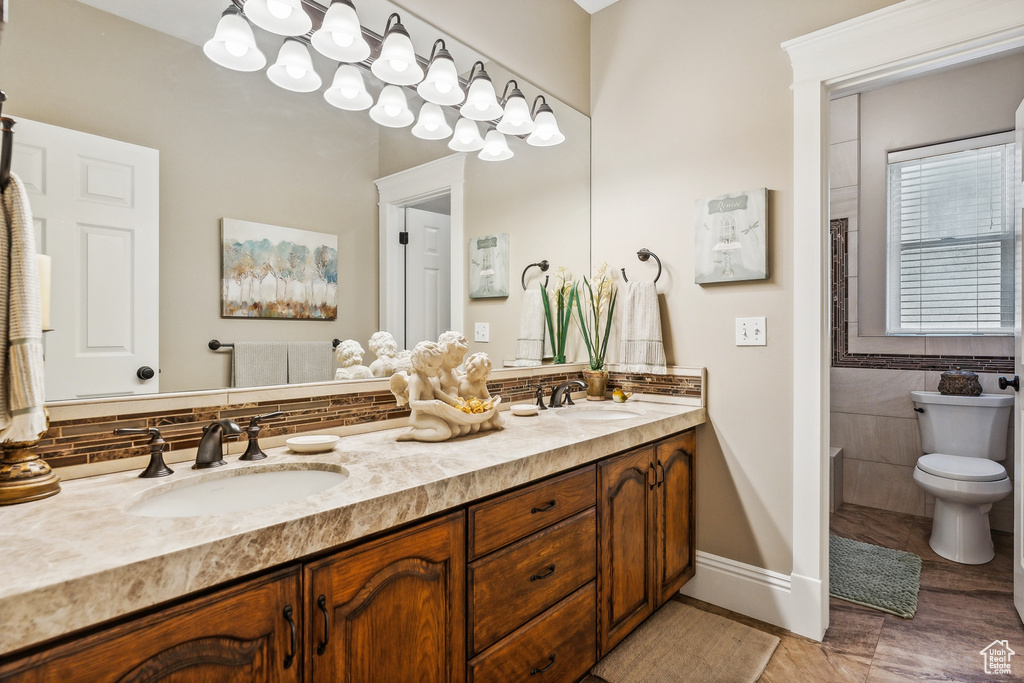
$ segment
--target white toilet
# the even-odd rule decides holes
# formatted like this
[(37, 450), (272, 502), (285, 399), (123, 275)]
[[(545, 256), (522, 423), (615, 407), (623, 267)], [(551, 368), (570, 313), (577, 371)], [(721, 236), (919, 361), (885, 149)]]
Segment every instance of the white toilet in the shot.
[(994, 558), (988, 514), (993, 504), (1011, 492), (1011, 483), (1003, 466), (996, 462), (1005, 460), (1008, 422), (1014, 397), (998, 395), (964, 396), (941, 395), (937, 392), (912, 391), (911, 395), (916, 407), (924, 455), (919, 457), (913, 478), (923, 490), (935, 496), (934, 521), (929, 545), (940, 556), (963, 564), (985, 564)]

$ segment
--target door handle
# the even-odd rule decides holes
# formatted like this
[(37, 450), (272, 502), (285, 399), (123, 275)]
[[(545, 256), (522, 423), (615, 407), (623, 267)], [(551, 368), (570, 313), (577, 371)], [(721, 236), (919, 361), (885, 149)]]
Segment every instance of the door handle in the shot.
[(142, 366), (137, 369), (136, 375), (139, 379), (144, 381), (149, 380), (155, 377), (155, 373), (154, 369), (148, 366)]
[(1013, 388), (1015, 392), (1020, 390), (1020, 380), (1019, 376), (1015, 375), (1012, 380), (1007, 380), (1005, 376), (1000, 376), (998, 379), (998, 385), (1001, 390), (1005, 390), (1008, 386)]

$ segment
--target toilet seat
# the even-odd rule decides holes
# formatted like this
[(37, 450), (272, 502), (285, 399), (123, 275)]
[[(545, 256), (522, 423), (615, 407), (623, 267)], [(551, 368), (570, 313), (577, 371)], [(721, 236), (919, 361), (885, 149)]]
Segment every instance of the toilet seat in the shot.
[(997, 462), (984, 458), (958, 456), (939, 453), (934, 453), (921, 456), (917, 462), (918, 468), (932, 475), (946, 479), (975, 482), (988, 482), (999, 481), (1007, 477), (1006, 469)]

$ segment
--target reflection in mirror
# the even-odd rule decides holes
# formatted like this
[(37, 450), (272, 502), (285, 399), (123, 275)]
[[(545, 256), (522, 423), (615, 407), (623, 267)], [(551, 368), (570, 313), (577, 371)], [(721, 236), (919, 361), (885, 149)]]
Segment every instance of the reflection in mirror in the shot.
[[(158, 255), (147, 258), (127, 254), (126, 219), (78, 217), (65, 226), (70, 237), (56, 237), (59, 218), (48, 219), (41, 194), (31, 194), (43, 245), (48, 252), (61, 243), (97, 258), (89, 269), (53, 257), (53, 332), (47, 333), (48, 375), (62, 376), (65, 385), (47, 394), (51, 400), (107, 395), (223, 388), (229, 385), (231, 353), (209, 351), (207, 341), (325, 341), (354, 338), (366, 349), (370, 335), (383, 327), (379, 264), (381, 260), (376, 180), (452, 155), (446, 140), (419, 140), (410, 130), (380, 127), (363, 111), (344, 111), (324, 101), (337, 65), (311, 50), (314, 67), (325, 82), (319, 91), (305, 94), (281, 90), (263, 72), (241, 73), (216, 65), (202, 52), (227, 4), (194, 0), (143, 3), (124, 0), (11, 0), (13, 19), (0, 40), (1, 85), (9, 97), (5, 114), (123, 143), (157, 154)], [(513, 357), (522, 290), (516, 278), (526, 264), (546, 259), (581, 276), (590, 270), (589, 198), (590, 121), (545, 92), (566, 141), (554, 147), (533, 147), (520, 138), (509, 138), (513, 159), (489, 163), (467, 153), (462, 201), (447, 210), (461, 218), (461, 230), (451, 232), (451, 322), (471, 331), (476, 321), (490, 324), (490, 341), (470, 349), (488, 352), (497, 364)], [(220, 225), (223, 217), (338, 235), (338, 318), (333, 321), (221, 319)], [(510, 293), (507, 299), (468, 300), (466, 265), (468, 239), (499, 233), (510, 234)], [(116, 373), (124, 380), (112, 389), (79, 386), (77, 366), (49, 367), (50, 356), (63, 343), (75, 359), (125, 356), (124, 348), (141, 350), (141, 333), (124, 327), (138, 322), (158, 339), (157, 358), (134, 359)], [(499, 93), (513, 77), (529, 102), (542, 92), (529, 83), (401, 10), (418, 55), (427, 57), (436, 38), (444, 38), (463, 80), (476, 60), (482, 60)], [(118, 202), (141, 204), (147, 173), (110, 160), (95, 165), (85, 189), (108, 200), (87, 202), (109, 209)], [(363, 25), (380, 34), (393, 5), (382, 0), (362, 0), (357, 6)], [(284, 39), (256, 28), (255, 39), (270, 63), (275, 58)], [(121, 306), (92, 304), (83, 294), (87, 278)], [(382, 85), (369, 72), (360, 70), (375, 101)], [(136, 302), (148, 285), (159, 303), (140, 308)], [(160, 368), (155, 380), (144, 380), (135, 373), (143, 366)], [(418, 112), (422, 103), (414, 89), (404, 89), (411, 109)], [(406, 346), (433, 335), (432, 330), (406, 336)], [(125, 198), (125, 178), (131, 178), (132, 201)], [(454, 128), (456, 113), (446, 109), (447, 123)], [(539, 286), (536, 268), (526, 283)]]

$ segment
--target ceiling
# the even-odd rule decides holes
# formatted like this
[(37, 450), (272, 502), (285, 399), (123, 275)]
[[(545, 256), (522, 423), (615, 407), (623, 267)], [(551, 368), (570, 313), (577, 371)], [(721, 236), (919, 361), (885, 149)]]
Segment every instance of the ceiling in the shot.
[(593, 14), (617, 1), (618, 0), (575, 0), (576, 3), (589, 13)]

